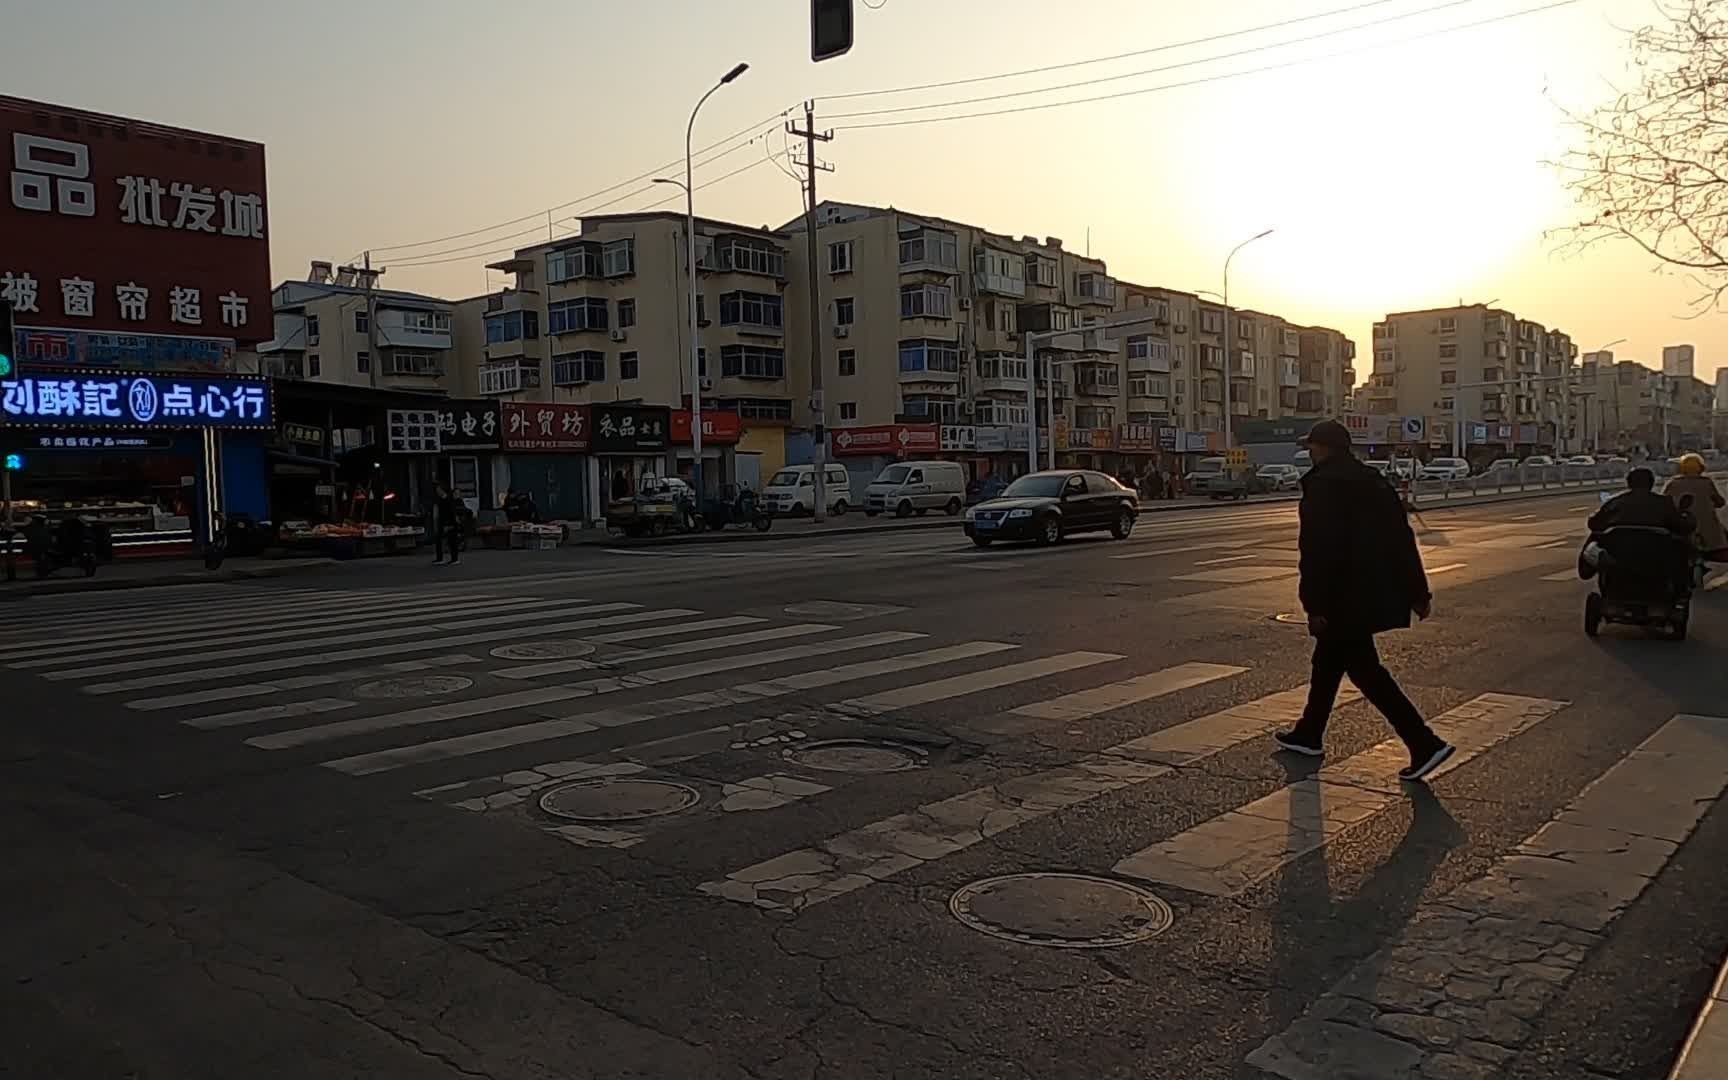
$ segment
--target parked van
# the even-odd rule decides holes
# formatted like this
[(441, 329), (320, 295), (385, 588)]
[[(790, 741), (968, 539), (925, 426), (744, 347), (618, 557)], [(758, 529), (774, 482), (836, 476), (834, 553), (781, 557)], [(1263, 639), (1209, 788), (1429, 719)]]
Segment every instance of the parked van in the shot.
[(889, 511), (902, 518), (915, 512), (922, 514), (932, 509), (940, 509), (953, 516), (963, 510), (967, 479), (965, 469), (959, 463), (939, 461), (911, 461), (888, 466), (865, 490), (865, 513), (870, 516)]
[[(772, 514), (798, 516), (812, 514), (814, 509), (814, 464), (790, 465), (775, 473), (764, 488), (761, 497), (763, 508)], [(837, 516), (844, 514), (850, 507), (850, 477), (844, 465), (829, 464), (824, 467), (825, 493), (829, 512)]]

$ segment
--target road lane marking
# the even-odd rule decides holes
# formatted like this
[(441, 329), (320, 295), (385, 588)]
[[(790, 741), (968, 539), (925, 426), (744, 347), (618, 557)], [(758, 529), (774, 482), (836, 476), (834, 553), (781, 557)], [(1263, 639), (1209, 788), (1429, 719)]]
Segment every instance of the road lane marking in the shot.
[[(328, 769), (359, 775), (559, 738), (602, 728), (616, 728), (651, 720), (692, 714), (735, 705), (746, 705), (807, 690), (889, 675), (1015, 649), (1016, 645), (997, 642), (970, 642), (737, 686), (610, 709), (593, 711), (323, 762)], [(465, 786), (492, 778), (463, 782), (453, 786)]]
[(1565, 570), (1541, 576), (1541, 580), (1549, 582), (1557, 582), (1576, 581), (1581, 580), (1578, 575), (1576, 568), (1570, 568)]
[(529, 707), (710, 675), (736, 668), (755, 667), (918, 639), (926, 635), (908, 632), (883, 632), (646, 670), (623, 676), (538, 688), (358, 718), (312, 727), (280, 732), (247, 740), (248, 744), (263, 749), (284, 749), (305, 744)]
[(916, 684), (842, 702), (833, 707), (838, 711), (872, 716), (1039, 678), (1101, 663), (1124, 659), (1120, 654), (1098, 652), (1076, 651), (1001, 666), (930, 682)]
[(1072, 722), (1245, 672), (1243, 667), (1196, 662), (1178, 665), (1118, 682), (1092, 688), (1021, 706), (1010, 711), (1009, 716), (1039, 720)]
[(274, 694), (288, 691), (425, 670), (437, 671), (461, 665), (482, 663), (481, 657), (463, 654), (445, 655), (327, 673), (285, 678), (264, 683), (214, 688), (186, 693), (125, 701), (125, 706), (135, 710), (150, 711)]
[[(839, 628), (830, 624), (807, 623), (765, 628), (736, 634), (696, 639), (636, 652), (610, 662), (631, 663), (645, 659), (716, 650), (777, 639), (813, 635)], [(511, 666), (492, 670), (488, 674), (502, 679), (525, 680), (582, 670), (591, 670), (600, 665), (592, 660), (572, 659)]]
[(1171, 580), (1231, 584), (1244, 584), (1294, 576), (1299, 572), (1294, 566), (1232, 566), (1173, 576)]
[(334, 698), (316, 698), (302, 701), (206, 715), (182, 720), (183, 725), (204, 729), (214, 729), (344, 710), (356, 706), (356, 701)]
[[(203, 601), (180, 616), (161, 617), (161, 612), (143, 611), (135, 615), (122, 612), (101, 611), (103, 628), (56, 636), (43, 636), (43, 626), (37, 625), (35, 633), (11, 632), (0, 636), (0, 640), (8, 642), (3, 655), (7, 657), (57, 648), (98, 644), (140, 634), (174, 630), (182, 627), (211, 628), (252, 624), (261, 620), (280, 618), (302, 619), (352, 611), (343, 599), (327, 597), (315, 600), (295, 601), (270, 601), (268, 607), (241, 614), (223, 614), (226, 608), (213, 601)], [(65, 629), (84, 613), (55, 613), (51, 615), (52, 629)], [(362, 603), (361, 609), (410, 602), (404, 597), (390, 597), (375, 603)]]
[[(999, 834), (1062, 809), (1166, 776), (1295, 721), (1304, 707), (1308, 688), (1297, 686), (1114, 746), (1070, 765), (1021, 776), (940, 800), (755, 864), (698, 886), (703, 894), (774, 910), (798, 912), (970, 847)], [(1341, 702), (1357, 695), (1347, 689)]]
[(1136, 552), (1110, 556), (1110, 558), (1120, 560), (1140, 559), (1175, 554), (1200, 551), (1227, 550), (1244, 546), (1253, 541), (1221, 541), (1223, 542), (1204, 543), (1161, 548), (1152, 551)]
[(1441, 574), (1464, 568), (1468, 564), (1462, 563), (1452, 563), (1438, 566), (1425, 568), (1426, 575), (1430, 577)]
[[(1405, 797), (1396, 772), (1408, 762), (1408, 753), (1401, 739), (1390, 739), (1303, 779), (1124, 858), (1112, 870), (1121, 877), (1181, 888), (1211, 896), (1236, 896), (1273, 875), (1290, 863)], [(1431, 727), (1457, 748), (1448, 762), (1429, 779), (1442, 775), (1563, 709), (1568, 702), (1486, 693), (1433, 719)]]
[(1262, 557), (1257, 554), (1245, 554), (1197, 561), (1192, 565), (1199, 566), (1207, 566), (1246, 561), (1250, 561)]

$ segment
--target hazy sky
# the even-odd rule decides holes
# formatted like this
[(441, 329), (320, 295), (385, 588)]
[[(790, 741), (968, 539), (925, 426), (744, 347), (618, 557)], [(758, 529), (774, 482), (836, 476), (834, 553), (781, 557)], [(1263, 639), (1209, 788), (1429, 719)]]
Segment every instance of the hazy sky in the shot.
[[(1559, 107), (1586, 108), (1629, 80), (1625, 31), (1655, 16), (1650, 0), (1588, 0), (1458, 33), (1399, 39), (1539, 6), (1548, 0), (1456, 0), (1439, 10), (1291, 46), (1266, 46), (1434, 8), (1444, 0), (1389, 0), (1323, 20), (1085, 67), (908, 94), (819, 101), (819, 127), (940, 115), (945, 109), (826, 121), (823, 116), (993, 95), (1180, 65), (1162, 72), (945, 110), (984, 111), (1183, 82), (1316, 56), (1316, 62), (1112, 100), (947, 123), (838, 131), (822, 155), (838, 169), (819, 180), (824, 197), (899, 206), (1009, 232), (1056, 236), (1105, 258), (1117, 277), (1187, 289), (1216, 288), (1225, 251), (1267, 226), (1278, 231), (1237, 258), (1231, 292), (1242, 305), (1341, 328), (1357, 340), (1366, 376), (1370, 322), (1385, 311), (1489, 300), (1570, 333), (1583, 351), (1624, 336), (1616, 355), (1658, 364), (1662, 344), (1695, 342), (1702, 378), (1728, 361), (1728, 318), (1715, 313), (1685, 322), (1697, 287), (1623, 248), (1564, 258), (1544, 232), (1576, 217), (1551, 161), (1570, 139)], [(709, 100), (697, 129), (699, 147), (806, 98), (961, 79), (1145, 49), (1351, 6), (1351, 0), (1244, 0), (1203, 6), (1163, 0), (886, 0), (857, 6), (857, 44), (849, 56), (814, 66), (808, 59), (807, 0), (300, 0), (290, 5), (244, 0), (0, 0), (7, 30), (0, 91), (261, 140), (269, 146), (272, 243), (277, 277), (302, 276), (310, 258), (344, 259), (372, 247), (392, 286), (466, 297), (487, 287), (482, 256), (545, 236), (545, 217), (442, 243), (401, 247), (544, 211), (680, 157), (688, 108), (735, 61), (752, 70)], [(701, 214), (777, 225), (799, 211), (798, 186), (764, 158), (786, 147), (776, 134), (698, 171), (698, 181), (764, 162), (697, 194)], [(679, 193), (664, 186), (606, 209), (638, 209)]]

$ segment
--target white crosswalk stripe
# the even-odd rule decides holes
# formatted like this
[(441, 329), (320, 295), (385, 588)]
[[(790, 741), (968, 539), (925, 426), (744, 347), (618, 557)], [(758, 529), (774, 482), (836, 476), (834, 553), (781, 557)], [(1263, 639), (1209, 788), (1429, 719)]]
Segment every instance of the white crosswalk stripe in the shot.
[[(439, 671), (458, 666), (483, 662), (480, 658), (465, 654), (451, 654), (442, 656), (395, 662), (376, 666), (277, 679), (267, 683), (249, 684), (125, 701), (125, 705), (133, 710), (153, 711), (211, 702), (272, 695), (301, 689), (424, 671)], [(200, 726), (192, 721), (186, 721), (194, 726)]]

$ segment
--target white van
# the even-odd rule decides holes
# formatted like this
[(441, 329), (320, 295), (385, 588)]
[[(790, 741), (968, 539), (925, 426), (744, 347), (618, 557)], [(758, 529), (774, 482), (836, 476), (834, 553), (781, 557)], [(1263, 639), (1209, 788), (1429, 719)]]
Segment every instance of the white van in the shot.
[(911, 461), (888, 466), (865, 490), (865, 513), (870, 516), (889, 511), (902, 518), (915, 512), (922, 514), (932, 509), (941, 509), (952, 516), (963, 510), (967, 479), (965, 469), (959, 463), (940, 461)]
[[(786, 466), (773, 475), (761, 493), (761, 505), (771, 514), (799, 516), (812, 514), (814, 509), (814, 464)], [(845, 514), (850, 505), (850, 477), (844, 465), (829, 464), (824, 467), (825, 493), (829, 512), (837, 516)]]

